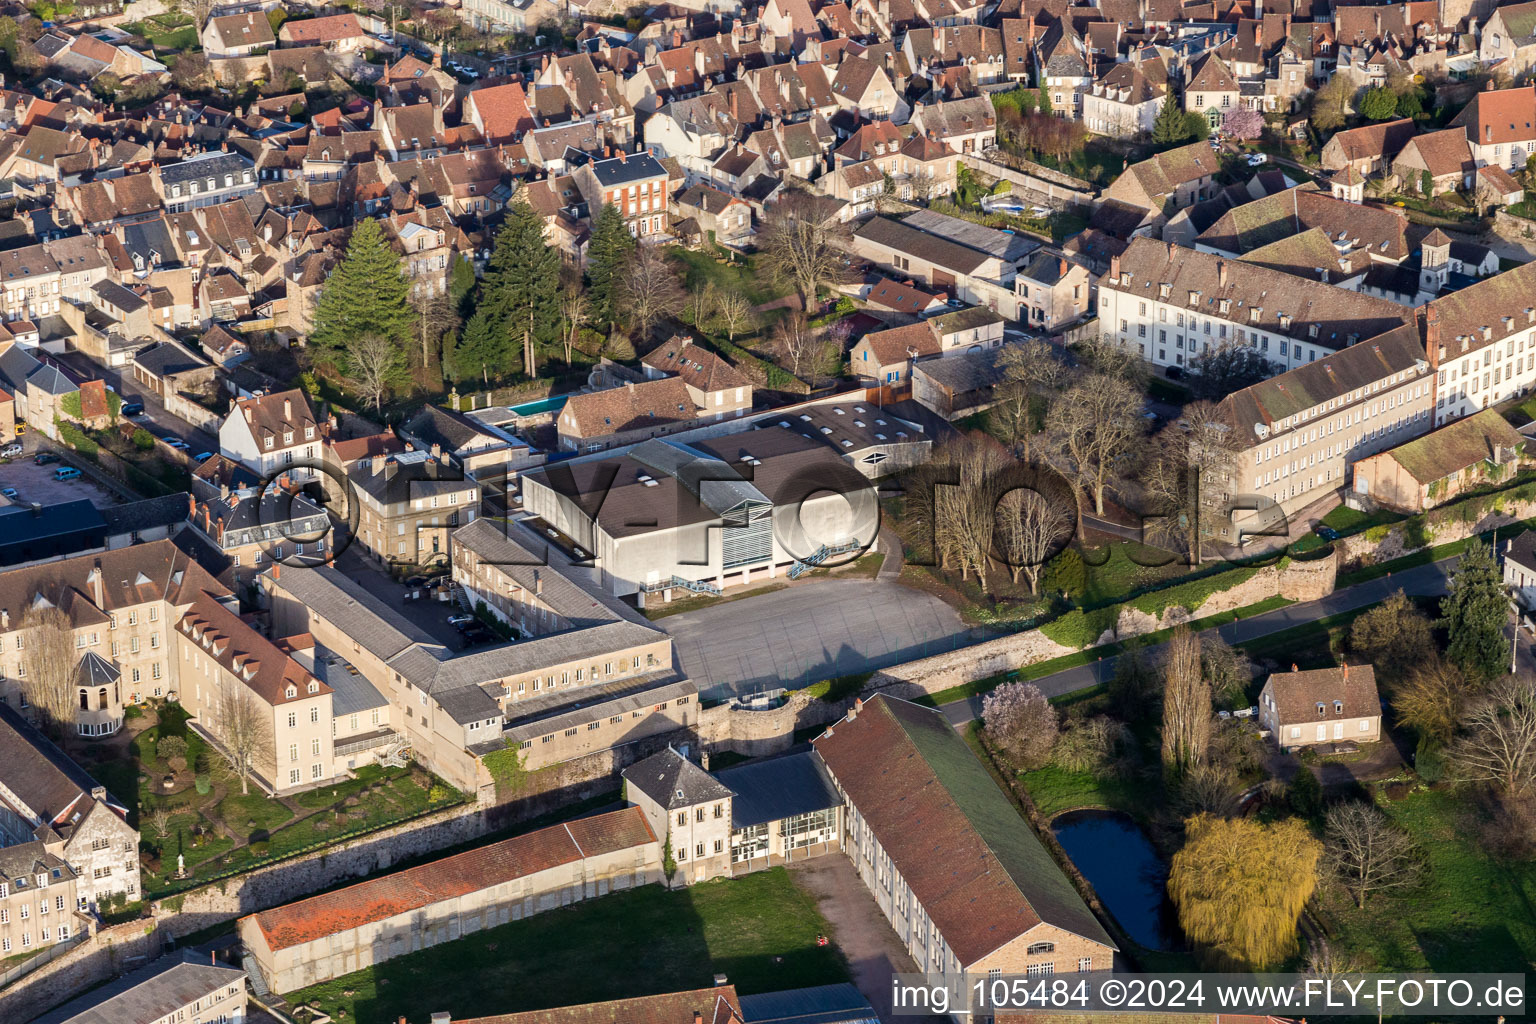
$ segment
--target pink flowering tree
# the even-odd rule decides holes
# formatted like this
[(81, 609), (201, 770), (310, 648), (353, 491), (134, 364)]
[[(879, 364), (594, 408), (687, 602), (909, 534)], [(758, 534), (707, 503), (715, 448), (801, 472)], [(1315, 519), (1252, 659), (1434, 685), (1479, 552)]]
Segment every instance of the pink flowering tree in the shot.
[(1259, 139), (1265, 123), (1261, 113), (1248, 107), (1240, 106), (1228, 110), (1223, 117), (1222, 124), (1223, 130), (1233, 137), (1244, 140)]
[(1048, 759), (1058, 734), (1057, 712), (1037, 686), (1022, 682), (1001, 685), (983, 699), (982, 722), (993, 743), (1007, 754), (1018, 768), (1025, 770), (1041, 767)]

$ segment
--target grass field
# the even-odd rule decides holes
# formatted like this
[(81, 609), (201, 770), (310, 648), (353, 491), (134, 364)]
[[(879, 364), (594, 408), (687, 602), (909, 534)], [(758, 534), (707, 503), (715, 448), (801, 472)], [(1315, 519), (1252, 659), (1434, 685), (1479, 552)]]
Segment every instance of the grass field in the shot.
[(1454, 791), (1419, 791), (1384, 807), (1420, 843), (1429, 863), (1423, 887), (1397, 898), (1373, 898), (1360, 910), (1344, 899), (1330, 900), (1326, 909), (1328, 922), (1337, 935), (1336, 945), (1366, 959), (1360, 970), (1525, 971), (1536, 957), (1536, 863), (1501, 864), (1488, 858), (1475, 844), (1476, 809)]
[(738, 292), (747, 296), (755, 305), (765, 303), (789, 294), (792, 289), (775, 281), (754, 264), (720, 263), (704, 252), (674, 247), (668, 250), (668, 255), (683, 274), (685, 288), (690, 290), (710, 281), (723, 292)]
[(1048, 819), (1068, 810), (1090, 807), (1101, 807), (1134, 814), (1147, 808), (1156, 797), (1154, 784), (1142, 779), (1098, 778), (1087, 772), (1074, 772), (1053, 764), (1022, 774), (1023, 783), (1041, 814)]
[(323, 1012), (355, 1022), (424, 1021), (435, 1011), (450, 1011), (455, 1019), (707, 987), (716, 973), (723, 973), (742, 995), (849, 980), (846, 964), (836, 946), (817, 947), (816, 938), (829, 930), (812, 896), (798, 887), (782, 867), (730, 880), (717, 880), (676, 891), (649, 885), (556, 910), (424, 950), (287, 996), (294, 1005), (317, 1003)]

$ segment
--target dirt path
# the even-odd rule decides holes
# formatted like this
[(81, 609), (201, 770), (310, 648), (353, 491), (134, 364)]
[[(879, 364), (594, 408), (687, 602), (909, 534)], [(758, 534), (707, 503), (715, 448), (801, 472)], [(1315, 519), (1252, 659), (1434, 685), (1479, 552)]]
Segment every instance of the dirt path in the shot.
[[(817, 898), (819, 908), (830, 924), (833, 939), (847, 959), (855, 985), (874, 1008), (882, 1021), (891, 1022), (891, 978), (894, 973), (914, 973), (918, 970), (857, 874), (851, 862), (840, 852), (833, 852), (796, 865), (790, 869), (796, 881)], [(903, 1017), (903, 1024), (918, 1024), (927, 1018)]]

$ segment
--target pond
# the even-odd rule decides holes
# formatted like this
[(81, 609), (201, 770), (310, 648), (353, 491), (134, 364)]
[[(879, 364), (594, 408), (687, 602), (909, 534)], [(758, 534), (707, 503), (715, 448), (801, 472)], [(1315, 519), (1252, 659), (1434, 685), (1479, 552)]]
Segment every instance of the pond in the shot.
[(1105, 907), (1134, 942), (1151, 950), (1168, 950), (1182, 948), (1174, 910), (1166, 894), (1167, 868), (1147, 837), (1130, 817), (1120, 812), (1087, 810), (1064, 813), (1053, 820), (1052, 831), (1074, 864), (1091, 883)]

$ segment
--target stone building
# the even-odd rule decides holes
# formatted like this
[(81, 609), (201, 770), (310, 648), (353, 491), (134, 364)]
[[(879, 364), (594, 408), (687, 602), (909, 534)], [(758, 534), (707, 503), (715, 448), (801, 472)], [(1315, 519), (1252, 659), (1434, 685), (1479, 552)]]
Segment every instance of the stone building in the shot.
[(847, 830), (843, 848), (920, 971), (954, 982), (962, 974), (1042, 975), (1112, 969), (1116, 945), (1054, 861), (942, 714), (902, 700), (880, 695), (861, 703), (812, 742), (843, 799)]
[(0, 851), (41, 841), (45, 849), (41, 859), (61, 858), (73, 873), (71, 910), (96, 911), (105, 897), (119, 892), (129, 901), (139, 898), (138, 834), (127, 822), (127, 809), (112, 798), (103, 787), (30, 725), (11, 707), (0, 702)]
[(449, 559), (449, 532), (476, 519), (480, 492), (478, 482), (442, 457), (435, 458), (427, 451), (409, 451), (391, 455), (374, 455), (367, 464), (357, 463), (348, 475), (358, 502), (359, 514), (355, 535), (363, 548), (381, 563), (412, 566), (442, 565)]
[(1487, 409), (1423, 435), (1397, 447), (1359, 460), (1353, 467), (1352, 490), (1384, 506), (1413, 514), (1444, 503), (1466, 490), (1485, 483), (1505, 480), (1519, 468), (1527, 439), (1495, 410)]
[(668, 881), (681, 886), (731, 874), (732, 791), (670, 746), (664, 750), (627, 768), (622, 774), (627, 799), (638, 807), (676, 864), (676, 871)]
[(536, 831), (242, 918), (239, 923), (240, 936), (271, 991), (285, 993), (373, 966), (386, 960), (579, 901), (662, 880), (661, 845), (639, 809), (627, 808)]
[(63, 845), (55, 836), (52, 843), (39, 839), (0, 848), (0, 956), (8, 957), (28, 954), (70, 939), (90, 927), (87, 919), (76, 920), (77, 897), (76, 872), (50, 846), (57, 849)]
[(247, 998), (244, 972), (236, 968), (207, 961), (205, 954), (189, 950), (162, 958), (91, 991), (38, 1018), (33, 1024), (186, 1024), (243, 1024), (246, 1018)]
[(1259, 696), (1259, 720), (1283, 751), (1312, 746), (1339, 745), (1378, 741), (1381, 737), (1381, 705), (1372, 664), (1351, 666), (1347, 664), (1336, 668), (1271, 674)]

